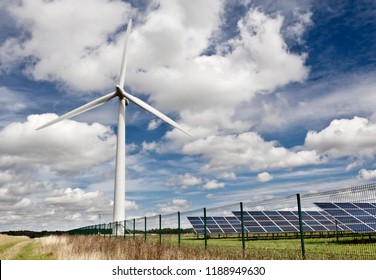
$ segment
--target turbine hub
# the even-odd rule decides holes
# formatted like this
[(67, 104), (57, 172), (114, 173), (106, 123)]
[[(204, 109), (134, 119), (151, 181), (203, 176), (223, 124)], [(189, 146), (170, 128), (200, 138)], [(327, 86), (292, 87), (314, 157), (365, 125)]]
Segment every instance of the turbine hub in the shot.
[(117, 95), (120, 99), (125, 99), (125, 105), (128, 106), (129, 104), (129, 100), (125, 97), (124, 90), (118, 85), (116, 85), (116, 89), (115, 91)]

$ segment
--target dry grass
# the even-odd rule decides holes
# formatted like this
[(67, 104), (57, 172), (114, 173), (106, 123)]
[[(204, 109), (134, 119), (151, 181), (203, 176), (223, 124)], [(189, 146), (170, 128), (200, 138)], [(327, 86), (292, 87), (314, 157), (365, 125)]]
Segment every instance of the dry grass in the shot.
[[(211, 248), (205, 249), (194, 246), (183, 246), (179, 248), (177, 245), (167, 242), (160, 244), (137, 239), (132, 239), (124, 240), (121, 238), (105, 238), (98, 236), (51, 236), (42, 239), (42, 246), (45, 254), (52, 253), (54, 259), (65, 260), (230, 260), (243, 259), (242, 250), (236, 249)], [(244, 259), (265, 259), (260, 255), (256, 256), (254, 251), (251, 255), (248, 251)], [(270, 254), (267, 258), (270, 259)]]

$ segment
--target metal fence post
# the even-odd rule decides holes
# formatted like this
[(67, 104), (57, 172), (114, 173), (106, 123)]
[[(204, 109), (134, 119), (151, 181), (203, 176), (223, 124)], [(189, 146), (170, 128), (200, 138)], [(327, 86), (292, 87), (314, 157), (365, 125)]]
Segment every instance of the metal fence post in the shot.
[(159, 216), (159, 243), (162, 244), (162, 218), (160, 213)]
[(118, 236), (118, 221), (116, 221), (115, 225), (115, 229), (116, 233), (115, 235), (117, 239)]
[(178, 244), (179, 248), (181, 244), (181, 231), (180, 216), (180, 210), (178, 213)]
[(146, 242), (147, 238), (147, 218), (145, 215), (144, 220), (145, 224), (144, 233), (144, 239)]
[(299, 224), (300, 234), (301, 244), (302, 258), (305, 259), (306, 259), (305, 252), (304, 235), (303, 224), (302, 219), (301, 204), (300, 195), (298, 192), (297, 197), (298, 210), (299, 220)]
[(244, 224), (244, 217), (243, 208), (243, 204), (244, 203), (240, 202), (241, 219), (241, 226), (242, 242), (242, 247), (243, 259), (245, 256), (245, 241)]
[(125, 241), (126, 235), (126, 221), (125, 219), (123, 223), (124, 231), (124, 236), (123, 237)]
[(133, 220), (133, 239), (135, 239), (135, 217)]
[(205, 245), (205, 249), (207, 249), (207, 221), (206, 212), (206, 208), (203, 208), (204, 212), (204, 235)]

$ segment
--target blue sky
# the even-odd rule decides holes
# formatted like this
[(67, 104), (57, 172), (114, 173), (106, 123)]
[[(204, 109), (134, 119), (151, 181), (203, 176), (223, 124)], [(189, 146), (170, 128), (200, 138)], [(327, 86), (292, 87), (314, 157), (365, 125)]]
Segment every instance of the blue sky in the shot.
[(127, 106), (127, 159), (126, 218), (224, 205), (244, 201), (265, 199), (298, 193), (311, 193), (367, 183), (375, 180), (376, 130), (375, 98), (376, 84), (376, 3), (372, 1), (249, 1), (212, 0), (208, 1), (114, 1), (104, 0), (18, 1), (0, 1), (0, 206), (0, 230), (21, 229), (45, 230), (69, 229), (99, 222), (99, 212), (103, 220), (110, 221), (112, 216), (113, 187), (117, 104), (115, 100), (72, 119), (39, 131), (34, 129), (57, 116), (112, 91), (116, 84), (126, 24), (132, 17), (133, 27), (130, 41), (126, 83), (126, 90), (144, 100), (177, 121), (195, 136), (190, 138), (135, 106)]

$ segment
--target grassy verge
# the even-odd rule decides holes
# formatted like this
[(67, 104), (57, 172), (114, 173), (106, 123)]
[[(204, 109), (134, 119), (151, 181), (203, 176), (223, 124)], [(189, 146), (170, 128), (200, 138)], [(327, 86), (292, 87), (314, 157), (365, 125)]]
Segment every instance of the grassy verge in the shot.
[(29, 241), (24, 244), (23, 245), (19, 252), (11, 259), (15, 260), (48, 260), (52, 259), (53, 256), (51, 252), (42, 252), (42, 245), (40, 239), (34, 239), (30, 241)]
[(0, 259), (5, 260), (44, 260), (51, 259), (52, 255), (51, 253), (42, 253), (42, 245), (40, 239), (31, 239), (27, 237), (23, 236), (12, 236), (0, 235)]

